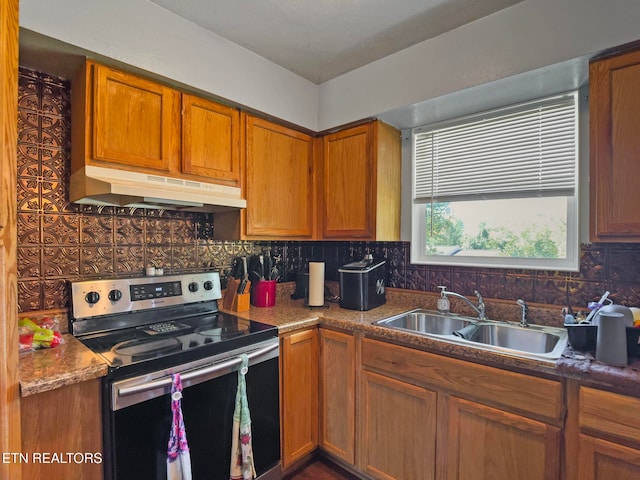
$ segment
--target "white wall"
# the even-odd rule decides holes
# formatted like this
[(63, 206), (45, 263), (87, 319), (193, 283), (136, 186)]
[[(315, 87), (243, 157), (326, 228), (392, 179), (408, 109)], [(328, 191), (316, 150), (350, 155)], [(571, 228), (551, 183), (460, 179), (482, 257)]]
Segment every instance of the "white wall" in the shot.
[(396, 110), (406, 116), (416, 115), (416, 108), (411, 106), (431, 99), (587, 55), (640, 38), (640, 0), (527, 0), (482, 19), (384, 58), (318, 86), (145, 0), (20, 0), (20, 25), (27, 29), (146, 70), (313, 130), (322, 130), (360, 119)]
[[(367, 65), (320, 85), (318, 122), (320, 130), (443, 96), (447, 94), (587, 55), (640, 38), (640, 0), (526, 0), (511, 7)], [(405, 116), (420, 114), (406, 107)], [(400, 127), (408, 127), (412, 120), (408, 117)]]
[(310, 129), (317, 130), (317, 86), (285, 69), (182, 18), (146, 0), (20, 0), (20, 26), (27, 29), (176, 81)]

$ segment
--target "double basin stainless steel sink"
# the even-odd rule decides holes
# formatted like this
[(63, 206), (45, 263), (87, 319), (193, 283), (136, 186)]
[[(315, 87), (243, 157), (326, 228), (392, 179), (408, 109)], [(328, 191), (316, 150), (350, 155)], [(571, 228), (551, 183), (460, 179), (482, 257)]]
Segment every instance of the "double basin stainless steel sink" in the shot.
[(516, 356), (553, 362), (559, 358), (566, 347), (568, 339), (566, 329), (535, 325), (524, 327), (516, 323), (491, 320), (482, 320), (450, 314), (441, 314), (421, 309), (417, 309), (378, 321), (374, 324), (385, 327), (423, 335), (440, 340), (486, 350), (495, 351)]

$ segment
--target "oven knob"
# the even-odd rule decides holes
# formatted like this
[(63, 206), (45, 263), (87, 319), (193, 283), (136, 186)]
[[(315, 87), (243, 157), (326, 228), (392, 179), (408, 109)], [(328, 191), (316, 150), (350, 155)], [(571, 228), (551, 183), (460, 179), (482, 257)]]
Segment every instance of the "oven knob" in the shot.
[(207, 290), (212, 290), (213, 288), (213, 282), (208, 280), (204, 282), (204, 289)]
[(85, 301), (90, 304), (95, 304), (99, 301), (100, 297), (99, 293), (94, 291), (92, 291), (87, 293), (85, 297)]
[(119, 301), (122, 297), (122, 293), (120, 290), (114, 289), (115, 290), (111, 290), (108, 295), (109, 300), (113, 302)]
[(199, 285), (195, 282), (190, 282), (188, 286), (188, 290), (193, 293), (198, 291), (199, 287)]

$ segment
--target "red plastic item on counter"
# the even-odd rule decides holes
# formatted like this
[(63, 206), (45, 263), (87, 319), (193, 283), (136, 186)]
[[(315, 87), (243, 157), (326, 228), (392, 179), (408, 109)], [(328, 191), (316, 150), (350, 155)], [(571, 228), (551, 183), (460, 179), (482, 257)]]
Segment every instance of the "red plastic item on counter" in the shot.
[(19, 353), (35, 350), (42, 348), (53, 348), (63, 342), (62, 336), (58, 329), (58, 322), (57, 318), (49, 317), (45, 317), (34, 321), (29, 318), (23, 318), (19, 320)]
[(276, 280), (263, 280), (254, 284), (254, 286), (251, 297), (251, 302), (254, 306), (261, 307), (270, 307), (275, 306), (276, 288)]

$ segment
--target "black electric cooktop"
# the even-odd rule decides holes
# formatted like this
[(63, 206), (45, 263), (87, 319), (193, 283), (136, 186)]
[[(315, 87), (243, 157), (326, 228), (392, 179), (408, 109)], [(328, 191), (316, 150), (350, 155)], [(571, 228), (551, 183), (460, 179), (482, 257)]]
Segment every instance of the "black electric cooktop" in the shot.
[(221, 353), (272, 338), (277, 336), (277, 328), (263, 323), (242, 319), (230, 314), (218, 312), (203, 315), (166, 321), (108, 332), (85, 335), (79, 339), (83, 344), (104, 358), (112, 369), (137, 366), (136, 371), (181, 363)]

